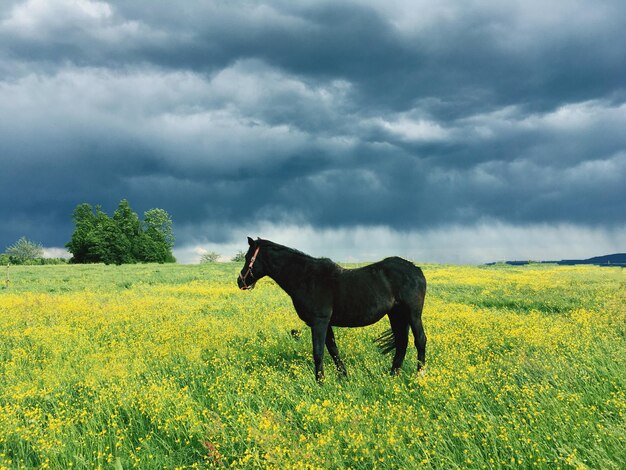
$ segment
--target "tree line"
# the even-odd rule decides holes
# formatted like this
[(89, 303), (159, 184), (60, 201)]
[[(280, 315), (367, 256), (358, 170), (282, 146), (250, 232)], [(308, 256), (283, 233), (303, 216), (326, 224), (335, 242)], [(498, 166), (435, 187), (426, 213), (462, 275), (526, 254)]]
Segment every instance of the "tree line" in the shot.
[(66, 247), (72, 255), (70, 263), (89, 263), (122, 264), (144, 262), (170, 263), (176, 261), (172, 253), (174, 238), (172, 231), (172, 220), (165, 210), (157, 208), (144, 212), (142, 221), (131, 208), (127, 200), (123, 199), (111, 217), (103, 211), (99, 205), (94, 208), (88, 203), (79, 204), (73, 211), (73, 218), (75, 229)]

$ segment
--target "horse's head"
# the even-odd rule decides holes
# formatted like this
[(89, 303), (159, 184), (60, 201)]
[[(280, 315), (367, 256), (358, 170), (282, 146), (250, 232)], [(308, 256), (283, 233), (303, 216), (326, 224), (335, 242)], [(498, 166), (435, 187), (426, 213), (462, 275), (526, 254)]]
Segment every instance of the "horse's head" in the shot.
[(255, 241), (248, 237), (249, 248), (245, 256), (245, 263), (237, 279), (238, 286), (242, 290), (246, 290), (254, 288), (256, 282), (265, 275), (265, 273), (262, 262), (259, 258), (259, 254), (261, 249), (259, 238)]

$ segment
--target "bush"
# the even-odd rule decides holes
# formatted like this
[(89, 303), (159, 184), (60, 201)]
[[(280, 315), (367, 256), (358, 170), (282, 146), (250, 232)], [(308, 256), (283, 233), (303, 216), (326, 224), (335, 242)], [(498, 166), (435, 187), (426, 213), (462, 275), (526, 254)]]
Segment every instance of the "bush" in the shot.
[(203, 254), (200, 260), (200, 264), (210, 263), (218, 261), (220, 254), (216, 252), (210, 252)]
[(0, 255), (0, 266), (6, 266), (7, 264), (20, 265), (56, 265), (67, 264), (70, 260), (63, 258), (44, 258), (44, 257), (22, 260), (14, 258), (4, 253)]
[(68, 259), (62, 258), (40, 258), (33, 264), (48, 265), (55, 265), (66, 264), (68, 263)]
[(245, 254), (247, 254), (243, 251), (238, 251), (231, 259), (232, 262), (241, 262), (245, 261)]

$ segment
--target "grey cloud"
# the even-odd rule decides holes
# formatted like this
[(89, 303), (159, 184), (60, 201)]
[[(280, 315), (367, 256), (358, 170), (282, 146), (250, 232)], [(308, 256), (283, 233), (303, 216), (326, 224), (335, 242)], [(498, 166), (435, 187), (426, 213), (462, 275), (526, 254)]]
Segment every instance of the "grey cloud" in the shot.
[[(315, 230), (340, 230), (358, 227), (386, 227), (398, 231), (435, 230), (492, 221), (521, 226), (556, 223), (592, 228), (623, 226), (624, 215), (626, 94), (625, 8), (621, 2), (482, 2), (470, 6), (452, 2), (283, 2), (253, 3), (191, 2), (154, 7), (152, 2), (47, 1), (3, 2), (0, 15), (0, 185), (11, 198), (0, 201), (0, 249), (25, 234), (50, 246), (62, 246), (71, 234), (70, 211), (80, 202), (100, 203), (109, 211), (125, 196), (138, 212), (161, 206), (173, 215), (181, 245), (207, 237), (227, 243), (234, 227), (268, 223), (310, 225)], [(199, 236), (194, 229), (210, 231)]]
[[(56, 30), (42, 19), (40, 27), (55, 40), (42, 42), (37, 34), (20, 38), (6, 37), (9, 49), (20, 55), (39, 50), (39, 59), (69, 60), (76, 63), (119, 66), (145, 61), (161, 67), (215, 72), (239, 59), (256, 58), (293, 73), (316, 79), (333, 77), (351, 81), (360, 93), (360, 109), (378, 113), (381, 108), (408, 109), (420, 98), (443, 97), (442, 112), (465, 113), (481, 106), (488, 108), (525, 101), (543, 109), (553, 107), (560, 101), (582, 101), (624, 85), (625, 50), (613, 46), (621, 40), (624, 22), (621, 2), (595, 2), (592, 8), (585, 2), (554, 2), (549, 6), (531, 2), (514, 2), (507, 8), (494, 1), (462, 10), (455, 2), (442, 2), (444, 7), (429, 4), (401, 5), (401, 12), (411, 13), (416, 9), (450, 9), (454, 14), (432, 15), (418, 27), (399, 29), (386, 9), (366, 4), (329, 2), (256, 4), (192, 3), (185, 9), (174, 6), (156, 9), (138, 2), (98, 3), (89, 12), (70, 16)], [(77, 28), (71, 23), (82, 20), (94, 23), (91, 27)]]

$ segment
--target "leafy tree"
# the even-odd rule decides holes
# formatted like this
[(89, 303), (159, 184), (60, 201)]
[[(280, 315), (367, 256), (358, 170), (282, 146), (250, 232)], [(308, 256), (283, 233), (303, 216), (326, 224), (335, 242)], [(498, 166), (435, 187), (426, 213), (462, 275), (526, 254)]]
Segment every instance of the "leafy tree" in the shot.
[(115, 220), (111, 218), (98, 207), (96, 209), (96, 225), (93, 234), (96, 244), (95, 250), (100, 262), (107, 264), (115, 264), (119, 265), (127, 263), (133, 263), (134, 259), (132, 255), (131, 246), (130, 242), (118, 225)]
[(14, 264), (22, 264), (39, 258), (43, 258), (43, 249), (42, 245), (33, 242), (22, 236), (15, 244), (7, 248), (5, 253), (9, 256), (9, 260)]
[(219, 253), (215, 252), (208, 252), (203, 254), (200, 260), (201, 265), (202, 264), (215, 262), (219, 259), (220, 255)]
[(126, 263), (132, 263), (141, 259), (140, 253), (141, 251), (141, 226), (138, 215), (132, 210), (127, 200), (123, 199), (119, 204), (113, 215), (113, 221), (118, 231), (116, 235), (121, 239), (117, 243), (127, 251), (123, 257)]
[(172, 248), (175, 240), (172, 231), (172, 221), (168, 213), (162, 209), (157, 208), (144, 212), (144, 229), (146, 232), (155, 231), (161, 235), (161, 240), (170, 248)]
[(142, 252), (145, 261), (162, 263), (167, 262), (176, 262), (171, 250), (174, 244), (174, 237), (172, 231), (172, 221), (168, 213), (162, 209), (155, 208), (145, 212), (144, 215), (143, 228), (144, 236), (142, 240)]
[(96, 216), (91, 205), (84, 203), (77, 206), (73, 212), (73, 218), (76, 228), (69, 242), (65, 245), (69, 252), (73, 254), (72, 262), (77, 263), (91, 263), (100, 261), (97, 246), (97, 241), (94, 236), (97, 222)]

